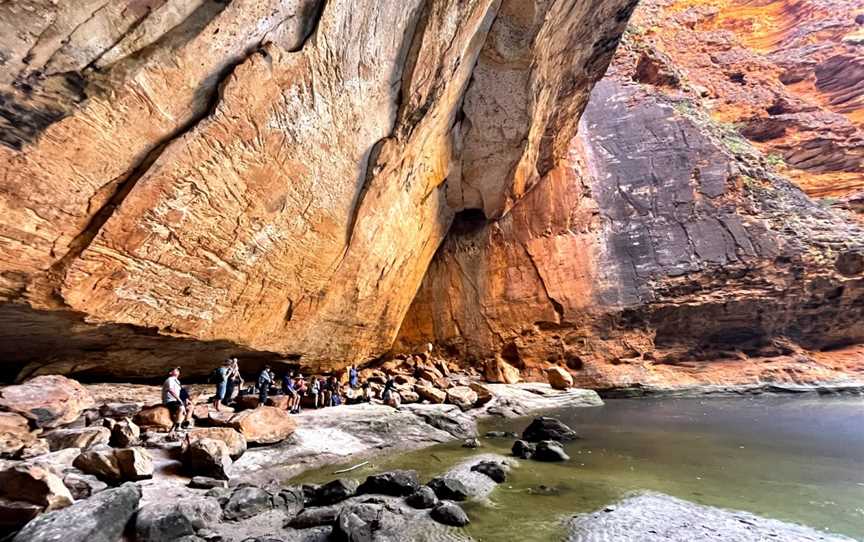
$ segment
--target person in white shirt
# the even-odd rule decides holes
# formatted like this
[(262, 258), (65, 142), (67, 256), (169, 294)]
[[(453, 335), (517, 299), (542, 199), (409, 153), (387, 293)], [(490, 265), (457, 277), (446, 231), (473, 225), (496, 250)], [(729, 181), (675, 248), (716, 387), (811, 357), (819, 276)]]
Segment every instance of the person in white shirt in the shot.
[(172, 425), (170, 432), (173, 435), (178, 427), (186, 423), (187, 415), (185, 404), (182, 398), (183, 391), (179, 380), (180, 372), (180, 368), (176, 367), (170, 371), (169, 375), (162, 385), (162, 399), (163, 405), (167, 407), (171, 413)]

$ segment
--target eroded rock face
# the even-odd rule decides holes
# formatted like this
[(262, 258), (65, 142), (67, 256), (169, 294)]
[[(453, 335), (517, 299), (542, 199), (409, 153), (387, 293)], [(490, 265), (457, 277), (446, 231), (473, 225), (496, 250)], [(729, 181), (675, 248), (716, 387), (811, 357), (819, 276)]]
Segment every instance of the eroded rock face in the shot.
[[(856, 222), (815, 203), (775, 172), (763, 156), (739, 134), (705, 114), (703, 97), (691, 89), (670, 89), (663, 78), (661, 86), (635, 82), (624, 61), (594, 89), (579, 135), (572, 143), (568, 165), (555, 168), (503, 218), (491, 223), (476, 215), (461, 214), (433, 262), (402, 328), (398, 344), (411, 352), (432, 341), (458, 357), (484, 364), (492, 378), (504, 362), (539, 380), (550, 363), (571, 369), (576, 386), (610, 387), (649, 383), (662, 386), (705, 382), (748, 383), (759, 381), (807, 382), (855, 378), (856, 373), (808, 351), (861, 342), (864, 317), (864, 274), (848, 272), (842, 262), (857, 261), (863, 250), (864, 231)], [(779, 362), (768, 369), (758, 361), (767, 357)]]
[[(154, 0), (138, 6), (28, 2), (0, 7), (4, 26), (0, 46), (6, 67), (0, 85), (4, 134), (0, 148), (0, 290), (1, 356), (28, 374), (53, 372), (108, 376), (153, 377), (182, 360), (186, 373), (207, 374), (212, 360), (230, 353), (245, 354), (251, 363), (274, 355), (319, 369), (332, 369), (388, 351), (434, 253), (458, 210), (483, 207), (490, 216), (504, 213), (565, 155), (592, 83), (602, 75), (635, 4), (632, 0), (605, 0), (588, 4), (565, 0), (378, 1), (244, 0), (234, 2)], [(508, 126), (502, 137), (489, 134), (484, 122)], [(488, 163), (513, 164), (491, 172)]]
[(37, 428), (53, 428), (73, 422), (81, 415), (84, 410), (95, 406), (93, 398), (86, 389), (76, 381), (57, 375), (35, 377), (25, 383), (0, 389), (0, 409), (17, 413), (28, 419)]

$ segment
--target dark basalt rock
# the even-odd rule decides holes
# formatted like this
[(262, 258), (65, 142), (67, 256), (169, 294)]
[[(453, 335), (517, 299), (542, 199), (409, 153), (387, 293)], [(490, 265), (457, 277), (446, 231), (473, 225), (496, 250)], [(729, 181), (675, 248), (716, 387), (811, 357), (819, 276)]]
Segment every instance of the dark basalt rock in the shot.
[(335, 504), (355, 495), (358, 489), (358, 484), (355, 480), (347, 479), (338, 479), (318, 487), (308, 493), (304, 486), (304, 490), (307, 494), (307, 505), (312, 506), (325, 506)]
[(206, 497), (190, 497), (160, 502), (154, 502), (144, 506), (138, 511), (135, 521), (135, 541), (140, 542), (162, 542), (166, 540), (172, 540), (195, 534), (197, 530), (205, 528), (218, 522), (223, 514), (218, 502), (214, 499)]
[(522, 439), (531, 442), (537, 442), (545, 440), (568, 441), (580, 438), (576, 432), (559, 420), (549, 417), (537, 417), (531, 423), (523, 432)]
[(430, 516), (435, 520), (445, 525), (461, 527), (467, 525), (470, 521), (467, 515), (461, 507), (454, 503), (449, 502), (445, 502), (440, 504), (431, 511)]
[(271, 495), (266, 491), (260, 488), (254, 487), (240, 487), (234, 491), (229, 499), (223, 508), (224, 516), (225, 520), (239, 520), (249, 518), (272, 508), (272, 502)]
[(357, 494), (380, 494), (396, 496), (405, 496), (414, 493), (420, 486), (416, 471), (410, 470), (397, 470), (369, 476), (357, 489)]
[(511, 451), (513, 455), (522, 459), (530, 459), (535, 451), (535, 445), (521, 440), (517, 440), (513, 445)]
[(61, 540), (65, 542), (114, 542), (120, 539), (127, 523), (137, 510), (141, 494), (140, 488), (132, 483), (126, 483), (119, 487), (103, 491), (86, 500), (80, 501), (64, 509), (44, 514), (31, 521), (14, 537), (13, 542), (55, 542)]
[(306, 508), (297, 515), (286, 523), (286, 527), (298, 529), (305, 529), (322, 526), (331, 525), (335, 523), (340, 511), (339, 507), (332, 506), (328, 507)]
[(462, 501), (466, 500), (470, 495), (468, 488), (461, 481), (451, 478), (438, 477), (432, 480), (427, 484), (434, 492), (438, 498), (443, 500)]
[(212, 478), (204, 476), (195, 476), (190, 481), (188, 485), (190, 488), (199, 489), (227, 488), (227, 480)]
[(433, 489), (427, 486), (423, 486), (410, 495), (405, 500), (406, 504), (414, 508), (421, 509), (426, 509), (431, 508), (438, 504), (438, 499)]
[(483, 461), (471, 467), (471, 471), (478, 472), (487, 476), (497, 483), (502, 483), (506, 481), (507, 471), (503, 465), (494, 461)]
[(540, 461), (550, 462), (565, 461), (570, 459), (559, 442), (546, 440), (539, 442), (533, 455), (533, 459)]

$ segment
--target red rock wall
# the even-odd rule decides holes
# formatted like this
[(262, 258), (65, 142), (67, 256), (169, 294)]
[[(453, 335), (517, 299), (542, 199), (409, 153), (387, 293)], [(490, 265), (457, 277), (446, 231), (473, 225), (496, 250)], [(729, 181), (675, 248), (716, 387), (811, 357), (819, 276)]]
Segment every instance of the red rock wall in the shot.
[[(0, 200), (0, 353), (10, 371), (65, 372), (95, 376), (152, 376), (177, 363), (205, 375), (215, 359), (232, 352), (258, 359), (279, 358), (326, 370), (388, 351), (431, 259), (456, 212), (475, 203), (454, 198), (460, 177), (485, 189), (491, 213), (502, 213), (563, 157), (592, 84), (603, 74), (635, 3), (628, 0), (518, 2), (514, 0), (343, 2), (240, 0), (57, 3), (30, 0), (0, 5), (0, 48), (6, 67), (1, 82)], [(464, 104), (509, 102), (521, 106), (512, 123), (519, 136), (517, 145), (479, 141), (467, 125), (485, 109)], [(475, 173), (460, 174), (463, 151), (473, 158), (490, 145), (519, 167), (490, 183)], [(512, 68), (521, 91), (514, 99), (508, 89), (480, 76), (471, 84), (479, 56), (492, 80)]]

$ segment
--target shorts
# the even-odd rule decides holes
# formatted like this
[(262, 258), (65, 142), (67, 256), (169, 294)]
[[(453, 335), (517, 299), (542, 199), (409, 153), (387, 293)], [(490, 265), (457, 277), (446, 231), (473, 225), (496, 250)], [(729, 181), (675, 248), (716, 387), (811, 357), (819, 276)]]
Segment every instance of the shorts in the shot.
[(179, 402), (175, 401), (171, 401), (164, 404), (168, 409), (171, 415), (171, 419), (176, 423), (181, 421), (185, 413), (185, 409), (183, 405)]
[(227, 382), (220, 382), (216, 388), (216, 394), (215, 396), (216, 400), (222, 401), (226, 397)]

